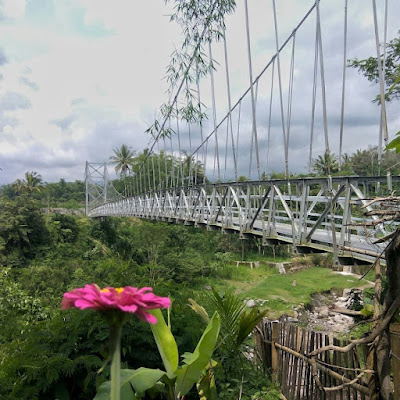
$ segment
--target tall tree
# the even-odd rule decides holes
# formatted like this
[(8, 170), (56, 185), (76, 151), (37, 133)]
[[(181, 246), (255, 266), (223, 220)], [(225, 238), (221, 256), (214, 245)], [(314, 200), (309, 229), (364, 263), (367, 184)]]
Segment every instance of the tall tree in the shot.
[[(400, 99), (400, 37), (395, 38), (386, 44), (385, 76), (385, 83), (388, 90), (385, 96), (387, 101), (395, 99)], [(379, 83), (379, 74), (377, 57), (370, 57), (362, 60), (354, 59), (348, 61), (348, 66), (357, 69), (359, 73), (363, 74), (369, 81)], [(377, 96), (374, 101), (379, 101), (379, 96)], [(383, 54), (380, 55), (383, 64)]]
[(313, 166), (313, 170), (319, 174), (325, 176), (335, 173), (338, 171), (338, 160), (335, 154), (330, 152), (331, 151), (325, 151), (323, 155), (319, 155), (315, 161), (314, 162)]
[(135, 151), (131, 150), (131, 148), (124, 144), (119, 148), (113, 149), (114, 155), (110, 156), (111, 163), (115, 165), (115, 169), (116, 173), (120, 172), (121, 178), (125, 178), (127, 174), (131, 170), (135, 163)]
[(30, 194), (34, 192), (40, 192), (43, 183), (41, 175), (40, 176), (37, 172), (31, 171), (33, 172), (26, 172), (25, 175), (25, 179), (21, 180), (19, 179), (15, 182), (15, 186), (18, 192), (24, 192)]

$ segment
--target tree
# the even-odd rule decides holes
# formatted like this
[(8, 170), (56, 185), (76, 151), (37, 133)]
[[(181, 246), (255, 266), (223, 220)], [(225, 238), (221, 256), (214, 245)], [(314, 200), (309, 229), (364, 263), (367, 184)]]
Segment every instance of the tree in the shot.
[(111, 163), (115, 165), (115, 170), (117, 174), (120, 171), (121, 178), (125, 178), (128, 172), (131, 170), (135, 163), (135, 151), (131, 150), (131, 148), (124, 144), (119, 148), (113, 149), (114, 155), (110, 156)]
[(30, 194), (34, 192), (40, 192), (42, 185), (43, 184), (41, 175), (40, 175), (36, 172), (31, 171), (33, 172), (26, 172), (25, 175), (25, 179), (22, 180), (18, 179), (15, 183), (16, 190), (19, 192), (24, 192)]
[(313, 166), (313, 170), (319, 174), (325, 176), (330, 175), (337, 172), (338, 170), (338, 160), (335, 154), (330, 152), (326, 150), (323, 155), (319, 155), (317, 158), (314, 162)]
[[(400, 99), (400, 37), (391, 40), (386, 46), (385, 75), (385, 83), (388, 90), (385, 95), (386, 100), (390, 101), (394, 99)], [(354, 59), (348, 61), (348, 67), (355, 68), (369, 80), (369, 81), (377, 83), (379, 82), (379, 74), (377, 57), (371, 57), (362, 60)], [(374, 102), (378, 102), (380, 97), (379, 95), (375, 98)], [(380, 55), (383, 66), (383, 53)]]

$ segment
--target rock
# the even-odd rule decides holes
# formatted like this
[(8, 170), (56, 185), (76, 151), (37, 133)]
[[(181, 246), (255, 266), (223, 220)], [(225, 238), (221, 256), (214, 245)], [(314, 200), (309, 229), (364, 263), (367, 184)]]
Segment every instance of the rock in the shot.
[(323, 317), (327, 317), (329, 316), (329, 312), (328, 308), (322, 308), (319, 312), (319, 314)]
[(256, 306), (256, 304), (255, 300), (251, 299), (247, 300), (245, 304), (246, 306), (247, 307), (252, 308)]
[(297, 286), (297, 281), (295, 280), (293, 280), (292, 285), (292, 286), (296, 287), (294, 286)]

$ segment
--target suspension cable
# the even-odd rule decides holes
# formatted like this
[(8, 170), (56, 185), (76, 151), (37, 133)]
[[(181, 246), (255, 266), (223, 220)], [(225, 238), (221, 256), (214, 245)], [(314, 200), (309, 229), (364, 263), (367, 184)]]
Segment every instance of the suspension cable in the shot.
[(289, 86), (287, 116), (287, 153), (286, 155), (288, 159), (289, 157), (289, 149), (290, 133), (291, 125), (292, 105), (293, 91), (294, 81), (294, 77), (295, 55), (295, 50), (296, 34), (293, 35), (293, 36), (291, 61), (289, 79)]
[[(249, 21), (248, 12), (248, 0), (245, 0), (245, 10), (246, 32), (247, 41), (248, 57), (248, 63), (250, 86), (251, 95), (252, 117), (252, 135), (254, 136), (254, 140), (256, 155), (257, 170), (258, 176), (258, 180), (260, 180), (260, 168), (259, 153), (257, 133), (256, 110), (254, 92), (253, 82), (252, 63), (251, 51), (250, 38)], [(250, 178), (251, 168), (250, 164), (249, 178)], [(250, 155), (250, 161), (251, 159), (252, 151), (252, 149)]]
[[(184, 186), (183, 167), (183, 162), (181, 158), (181, 147), (180, 132), (179, 121), (178, 117), (176, 121), (177, 127), (178, 145), (179, 157), (179, 162), (178, 179), (179, 182), (179, 172), (181, 175), (181, 184), (182, 188)], [(177, 107), (176, 105), (176, 110), (178, 114), (178, 112)], [(178, 185), (178, 182), (177, 183)]]
[[(295, 32), (300, 28), (310, 15), (316, 6), (314, 2), (313, 4), (295, 28), (280, 47), (279, 52), (283, 50), (290, 41)], [(254, 79), (253, 84), (259, 80), (273, 63), (277, 57), (277, 54), (274, 54), (269, 61), (261, 71), (258, 76)], [(240, 106), (242, 101), (250, 91), (251, 89), (249, 86), (242, 95), (233, 106), (231, 111), (235, 110), (236, 108)], [(192, 154), (193, 154), (201, 149), (203, 145), (207, 143), (209, 139), (215, 133), (215, 129), (209, 133), (204, 139), (202, 143), (194, 150)], [(217, 129), (223, 124), (228, 117), (229, 113), (228, 112), (218, 124), (216, 128)], [(238, 154), (238, 149), (236, 153), (237, 154), (236, 158), (239, 159)]]
[(225, 64), (226, 76), (227, 88), (228, 104), (229, 110), (228, 114), (230, 134), (231, 138), (232, 151), (234, 166), (234, 178), (236, 182), (237, 180), (237, 163), (235, 147), (233, 132), (232, 113), (231, 95), (230, 80), (229, 70), (228, 57), (226, 38), (224, 34), (224, 41), (223, 39), (224, 47)]
[[(317, 27), (318, 39), (319, 49), (320, 71), (321, 82), (322, 96), (323, 116), (323, 120), (325, 143), (325, 151), (329, 154), (330, 152), (328, 130), (327, 114), (326, 101), (326, 96), (325, 75), (323, 55), (322, 37), (319, 6), (320, 0), (316, 0)], [(330, 163), (328, 163), (328, 175), (330, 175)]]
[[(199, 73), (198, 66), (198, 62), (196, 58), (196, 82), (197, 90), (198, 106), (200, 114), (201, 112), (201, 103), (200, 84)], [(202, 143), (203, 141), (203, 125), (204, 124), (200, 123), (200, 137)], [(202, 158), (202, 162), (204, 168), (205, 156), (205, 150), (203, 147)]]
[(218, 132), (216, 116), (216, 110), (215, 89), (214, 74), (212, 62), (213, 63), (211, 44), (211, 42), (208, 42), (208, 43), (210, 66), (211, 88), (212, 98), (213, 120), (215, 136), (215, 148), (214, 171), (214, 175), (215, 173), (215, 167), (217, 163), (217, 179), (220, 180), (220, 163), (219, 159), (218, 136)]
[(241, 112), (241, 108), (242, 104), (240, 101), (238, 111), (237, 133), (236, 136), (236, 154), (238, 160), (239, 158), (239, 146), (240, 128)]
[(267, 146), (266, 167), (266, 171), (268, 171), (269, 167), (269, 161), (270, 141), (271, 126), (272, 112), (272, 106), (273, 96), (274, 84), (275, 64), (275, 58), (274, 61), (272, 65), (271, 80), (271, 86), (270, 95), (269, 108), (268, 129), (267, 142)]
[(376, 0), (372, 0), (374, 21), (375, 35), (377, 58), (379, 78), (380, 88), (381, 114), (382, 113), (381, 123), (385, 145), (387, 145), (388, 141), (388, 132), (386, 110), (386, 104), (384, 86), (382, 67), (382, 62), (380, 52), (380, 45), (378, 28), (377, 15), (376, 4)]
[(158, 141), (157, 145), (158, 157), (158, 181), (159, 179), (158, 186), (157, 184), (159, 190), (163, 189), (162, 188), (161, 173), (161, 157), (159, 141)]
[[(171, 159), (171, 178), (170, 180), (171, 184), (171, 188), (174, 187), (175, 183), (175, 168), (174, 157), (172, 139), (172, 135), (171, 133), (169, 137), (170, 141), (170, 145)], [(171, 120), (169, 117), (169, 128), (171, 132)]]
[(345, 0), (344, 15), (344, 28), (343, 51), (343, 67), (342, 88), (341, 109), (340, 132), (339, 155), (339, 171), (341, 170), (342, 164), (342, 151), (343, 143), (344, 121), (344, 116), (345, 94), (346, 81), (347, 59), (347, 33), (348, 11), (348, 0)]
[(314, 131), (315, 117), (316, 95), (317, 84), (318, 74), (318, 22), (316, 22), (315, 46), (314, 55), (314, 68), (313, 81), (312, 100), (311, 121), (310, 138), (309, 161), (309, 174), (312, 170), (312, 157), (313, 143)]
[(287, 149), (288, 145), (287, 140), (287, 136), (285, 128), (285, 119), (283, 105), (282, 81), (281, 77), (280, 56), (278, 41), (278, 29), (277, 24), (276, 7), (275, 0), (273, 0), (273, 7), (274, 19), (275, 31), (276, 53), (277, 62), (278, 70), (278, 76), (279, 90), (280, 100), (281, 118), (283, 137), (284, 141), (285, 157), (285, 176), (288, 180), (289, 176), (288, 162), (287, 153)]
[[(384, 48), (382, 64), (382, 79), (384, 83), (385, 81), (386, 69), (386, 63), (387, 41), (387, 30), (388, 8), (388, 0), (385, 1), (384, 22), (384, 40), (383, 44)], [(381, 173), (381, 169), (382, 147), (383, 132), (382, 127), (383, 123), (382, 116), (382, 108), (381, 110), (381, 117), (379, 134), (378, 157), (378, 175), (382, 174)]]
[(169, 178), (168, 173), (167, 154), (167, 150), (166, 143), (165, 134), (163, 137), (163, 142), (164, 160), (165, 180), (165, 190), (167, 190), (168, 186), (168, 182)]

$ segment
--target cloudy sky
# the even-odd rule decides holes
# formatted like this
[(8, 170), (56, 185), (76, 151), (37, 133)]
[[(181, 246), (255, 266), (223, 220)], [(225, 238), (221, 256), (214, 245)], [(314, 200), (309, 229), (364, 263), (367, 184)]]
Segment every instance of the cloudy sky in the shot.
[[(167, 83), (163, 80), (170, 53), (181, 44), (180, 28), (169, 22), (169, 10), (162, 0), (0, 0), (0, 169), (0, 185), (22, 177), (25, 171), (37, 171), (47, 181), (83, 179), (84, 161), (98, 162), (107, 161), (113, 150), (124, 143), (139, 151), (148, 146), (149, 138), (144, 131), (153, 120), (157, 109), (166, 99)], [(314, 59), (315, 12), (296, 34), (295, 63), (290, 144), (291, 171), (306, 170), (309, 144), (312, 88), (312, 71)], [(330, 142), (332, 150), (338, 154), (343, 38), (343, 0), (322, 0), (321, 9)], [(378, 143), (379, 109), (372, 101), (379, 89), (371, 84), (350, 68), (347, 72), (347, 83), (344, 150), (349, 153)], [(266, 154), (269, 154), (268, 169), (283, 171), (283, 155), (280, 107), (276, 78), (274, 84), (269, 151), (267, 150), (268, 112), (272, 73), (270, 68), (260, 80), (257, 97), (257, 119), (262, 169), (266, 169)], [(249, 0), (250, 29), (254, 77), (260, 72), (275, 52), (272, 0)], [(227, 40), (233, 104), (249, 85), (243, 1), (238, 0), (237, 14), (229, 17)], [(350, 0), (348, 58), (361, 58), (376, 54), (375, 48), (371, 2), (363, 0)], [(279, 43), (284, 41), (312, 4), (312, 0), (277, 0)], [(249, 98), (242, 103), (239, 163), (245, 176), (248, 165), (251, 131)], [(225, 70), (222, 48), (221, 44), (213, 46), (213, 55), (220, 65), (216, 74), (216, 101), (218, 118), (222, 118), (227, 110)], [(321, 91), (319, 82), (317, 93), (314, 146), (315, 155), (324, 151), (324, 139), (322, 125)], [(291, 48), (291, 44), (281, 53), (283, 93), (286, 111)], [(396, 16), (400, 15), (399, 1), (389, 0), (388, 39), (393, 38), (399, 28)], [(393, 103), (388, 106), (389, 132), (391, 136), (400, 129), (399, 104)], [(202, 82), (203, 102), (210, 107), (210, 83)], [(377, 1), (380, 33), (383, 38), (383, 1)], [(193, 147), (199, 140), (199, 131), (193, 128)], [(213, 122), (211, 117), (204, 128), (211, 129)], [(237, 115), (233, 114), (233, 121), (237, 127)], [(232, 163), (228, 153), (228, 167)], [(181, 127), (182, 134), (188, 131)]]

